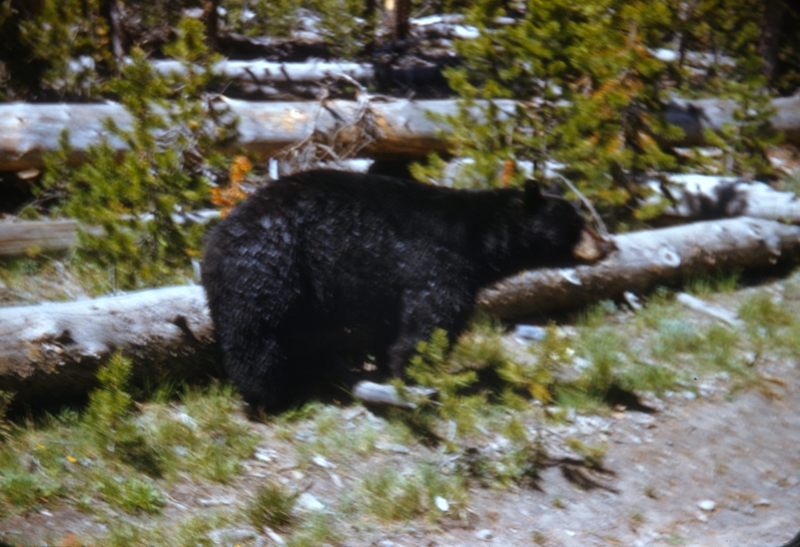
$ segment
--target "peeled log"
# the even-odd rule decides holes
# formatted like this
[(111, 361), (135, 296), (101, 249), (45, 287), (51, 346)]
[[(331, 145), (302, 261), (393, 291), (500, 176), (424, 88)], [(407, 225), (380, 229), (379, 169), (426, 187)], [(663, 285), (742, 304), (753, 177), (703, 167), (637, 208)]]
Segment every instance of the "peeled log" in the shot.
[[(17, 392), (16, 402), (34, 405), (53, 404), (85, 394), (96, 385), (95, 374), (98, 367), (118, 349), (133, 360), (135, 378), (155, 381), (166, 376), (182, 379), (191, 379), (219, 373), (220, 356), (213, 341), (213, 327), (207, 311), (204, 290), (199, 286), (180, 286), (66, 303), (51, 303), (32, 306), (0, 308), (0, 390)], [(620, 297), (625, 291), (644, 292), (654, 287), (705, 273), (766, 266), (777, 261), (800, 258), (800, 227), (760, 219), (739, 218), (621, 235), (614, 238), (619, 249), (599, 264), (571, 269), (530, 271), (508, 279), (482, 291), (477, 298), (478, 306), (494, 316), (515, 317), (580, 306), (603, 299)]]
[(217, 371), (218, 358), (213, 341), (213, 328), (206, 308), (205, 295), (201, 286), (182, 286), (128, 293), (123, 295), (63, 303), (49, 303), (33, 306), (0, 308), (0, 390), (16, 392), (15, 402), (41, 406), (61, 403), (86, 394), (95, 384), (96, 371), (115, 351), (122, 350), (125, 356), (133, 360), (134, 379), (139, 382), (156, 381), (169, 377), (181, 379), (201, 378)]
[(619, 298), (627, 291), (643, 294), (657, 286), (678, 282), (705, 274), (768, 266), (780, 260), (797, 260), (800, 256), (800, 227), (762, 219), (742, 217), (734, 219), (697, 223), (676, 227), (618, 235), (614, 239), (618, 249), (598, 264), (567, 269), (528, 271), (506, 279), (480, 292), (476, 304), (489, 315), (507, 318), (549, 313), (557, 309), (575, 308), (594, 301)]
[[(43, 167), (43, 155), (58, 150), (61, 130), (68, 129), (72, 151), (68, 161), (78, 163), (86, 160), (88, 146), (99, 143), (105, 136), (113, 148), (121, 150), (125, 147), (120, 140), (107, 134), (103, 127), (103, 121), (110, 116), (123, 131), (131, 127), (131, 118), (121, 105), (113, 103), (97, 104), (43, 104), (9, 103), (0, 105), (0, 170), (20, 170)], [(239, 120), (239, 137), (230, 152), (242, 148), (265, 159), (313, 135), (325, 142), (332, 142), (337, 135), (341, 140), (347, 133), (343, 129), (356, 123), (362, 111), (356, 101), (334, 100), (325, 101), (324, 106), (319, 102), (296, 102), (256, 103), (223, 98), (223, 102)], [(448, 145), (437, 133), (443, 126), (428, 119), (426, 110), (455, 115), (457, 109), (454, 101), (414, 101), (402, 100), (380, 101), (374, 100), (370, 103), (372, 115), (379, 137), (364, 150), (371, 157), (409, 156), (425, 158), (430, 152), (447, 150)], [(359, 132), (352, 131), (354, 138)]]
[[(102, 125), (104, 119), (110, 117), (123, 129), (130, 128), (130, 117), (121, 105), (113, 103), (95, 104), (44, 104), (9, 103), (0, 105), (0, 172), (43, 167), (42, 155), (57, 150), (59, 135), (64, 128), (69, 129), (73, 152), (70, 160), (74, 162), (84, 161), (89, 146), (100, 142), (105, 132)], [(247, 102), (221, 97), (240, 120), (239, 137), (230, 152), (243, 148), (266, 159), (314, 134), (324, 141), (331, 141), (347, 132), (341, 130), (351, 125), (360, 117), (360, 107), (356, 101), (334, 100), (319, 102)], [(371, 113), (377, 128), (375, 139), (362, 152), (369, 157), (426, 157), (432, 152), (447, 152), (450, 144), (442, 137), (450, 130), (448, 126), (431, 121), (425, 112), (454, 115), (459, 111), (455, 100), (427, 100), (413, 101), (402, 99), (380, 100), (374, 98), (370, 102)], [(668, 143), (673, 146), (704, 145), (703, 128), (719, 132), (726, 123), (733, 123), (734, 101), (707, 99), (703, 100), (674, 100), (667, 109), (667, 120), (684, 130), (686, 138)], [(787, 142), (800, 144), (800, 96), (774, 99), (775, 114), (771, 116), (771, 130), (783, 131)], [(515, 102), (499, 99), (496, 103), (503, 112), (514, 113)], [(121, 151), (123, 142), (110, 137), (110, 144)]]
[[(65, 220), (38, 221), (0, 222), (0, 256), (12, 256), (25, 254), (34, 249), (45, 252), (56, 251), (61, 251), (77, 244), (78, 240), (78, 225), (77, 221), (67, 219)], [(94, 235), (103, 235), (103, 230), (97, 227), (88, 227), (87, 230)]]

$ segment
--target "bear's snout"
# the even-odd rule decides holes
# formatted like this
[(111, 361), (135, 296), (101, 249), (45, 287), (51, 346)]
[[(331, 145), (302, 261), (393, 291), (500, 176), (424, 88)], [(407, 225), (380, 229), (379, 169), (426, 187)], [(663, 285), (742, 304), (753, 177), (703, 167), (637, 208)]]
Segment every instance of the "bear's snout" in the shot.
[(583, 227), (581, 234), (580, 239), (573, 249), (573, 256), (577, 259), (587, 263), (594, 263), (604, 258), (611, 252), (617, 248), (612, 239), (607, 239), (602, 237), (588, 227)]

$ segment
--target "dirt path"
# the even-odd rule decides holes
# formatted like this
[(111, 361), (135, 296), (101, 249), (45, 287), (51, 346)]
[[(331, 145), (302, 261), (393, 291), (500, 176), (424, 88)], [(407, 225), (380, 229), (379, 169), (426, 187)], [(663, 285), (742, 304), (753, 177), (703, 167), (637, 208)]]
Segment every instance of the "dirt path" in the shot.
[[(664, 411), (651, 415), (632, 412), (617, 413), (606, 434), (610, 442), (604, 465), (616, 475), (601, 482), (609, 489), (597, 488), (589, 491), (576, 488), (557, 467), (543, 472), (540, 491), (527, 489), (513, 492), (474, 491), (472, 506), (478, 516), (472, 530), (454, 530), (436, 539), (435, 545), (476, 545), (515, 546), (530, 545), (537, 539), (548, 545), (568, 547), (685, 545), (701, 547), (777, 546), (789, 540), (800, 528), (800, 373), (788, 364), (779, 371), (785, 386), (774, 385), (769, 396), (755, 390), (736, 394), (730, 402), (718, 395), (701, 400), (671, 401)], [(420, 545), (421, 538), (392, 538), (398, 545)], [(703, 510), (697, 504), (703, 501), (712, 501), (713, 510)]]
[[(564, 428), (586, 426), (609, 443), (604, 465), (613, 475), (594, 475), (601, 487), (581, 490), (565, 477), (562, 467), (543, 470), (538, 490), (529, 486), (509, 489), (471, 488), (469, 519), (426, 526), (396, 527), (351, 533), (342, 545), (350, 547), (473, 546), (519, 547), (537, 545), (572, 547), (685, 545), (701, 547), (778, 547), (800, 530), (800, 372), (790, 363), (772, 366), (769, 375), (782, 381), (760, 382), (759, 387), (732, 396), (713, 395), (695, 400), (675, 393), (662, 410), (652, 414), (628, 411), (612, 413), (610, 417), (581, 417)], [(90, 516), (62, 506), (60, 510), (14, 517), (3, 522), (0, 538), (28, 542), (64, 538), (71, 530), (81, 537), (102, 531)], [(243, 498), (242, 483), (173, 490), (170, 495), (184, 506), (184, 510), (170, 509), (167, 513), (178, 519), (201, 498)], [(334, 487), (325, 480), (317, 480), (314, 489), (320, 495)], [(245, 540), (242, 545), (268, 545), (272, 542)], [(699, 502), (713, 502), (713, 508), (700, 509)]]

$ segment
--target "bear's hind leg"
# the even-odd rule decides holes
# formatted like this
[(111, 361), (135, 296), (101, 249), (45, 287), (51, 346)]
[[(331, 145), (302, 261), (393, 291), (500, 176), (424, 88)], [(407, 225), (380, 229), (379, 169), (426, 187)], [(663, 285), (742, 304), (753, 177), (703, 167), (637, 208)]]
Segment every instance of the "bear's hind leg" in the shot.
[(231, 347), (225, 352), (227, 356), (226, 365), (227, 373), (239, 391), (244, 401), (251, 406), (251, 410), (259, 409), (267, 411), (276, 411), (284, 409), (291, 403), (298, 389), (298, 378), (285, 348), (276, 335), (272, 335), (263, 339), (252, 351), (245, 351), (240, 347)]

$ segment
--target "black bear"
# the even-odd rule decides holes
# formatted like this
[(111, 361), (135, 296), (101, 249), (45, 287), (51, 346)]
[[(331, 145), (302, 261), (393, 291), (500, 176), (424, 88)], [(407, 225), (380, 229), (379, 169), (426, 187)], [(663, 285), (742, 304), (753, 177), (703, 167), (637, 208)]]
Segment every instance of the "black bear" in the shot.
[(399, 376), (419, 343), (440, 326), (455, 338), (469, 318), (479, 288), (527, 268), (575, 264), (574, 250), (583, 250), (583, 259), (597, 259), (603, 251), (593, 238), (586, 239), (583, 217), (567, 200), (541, 193), (535, 183), (529, 182), (524, 189), (458, 190), (427, 185), (413, 180), (319, 169), (285, 177), (258, 190), (221, 221), (209, 238), (202, 267), (202, 281), (228, 373), (247, 403), (258, 408), (279, 408), (295, 399), (299, 390), (334, 371), (341, 372), (348, 358), (363, 360), (372, 355), (378, 365)]

